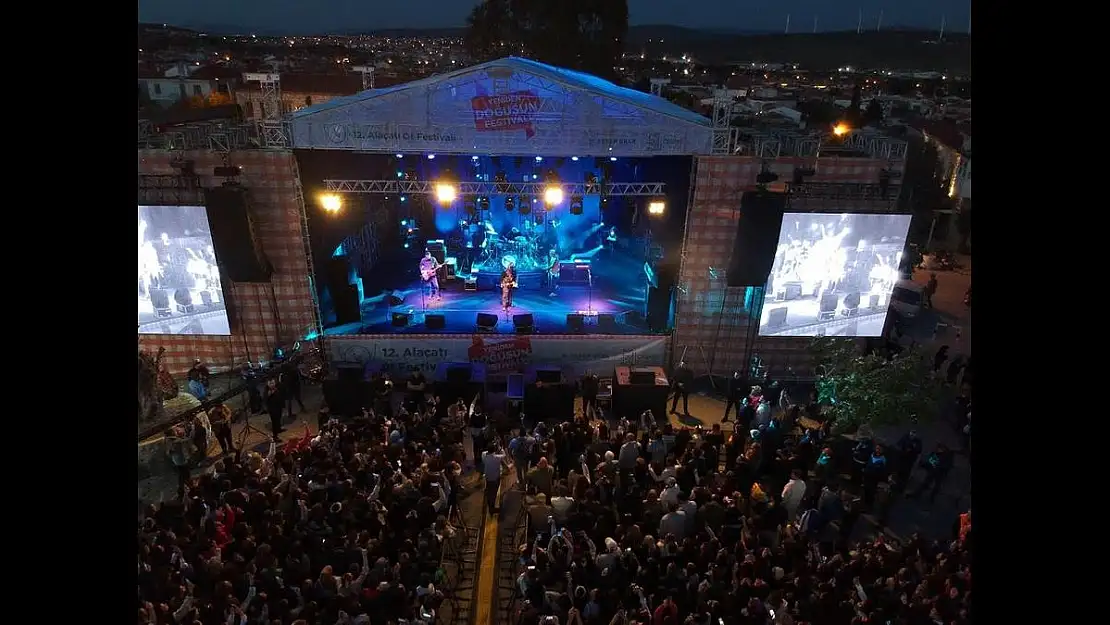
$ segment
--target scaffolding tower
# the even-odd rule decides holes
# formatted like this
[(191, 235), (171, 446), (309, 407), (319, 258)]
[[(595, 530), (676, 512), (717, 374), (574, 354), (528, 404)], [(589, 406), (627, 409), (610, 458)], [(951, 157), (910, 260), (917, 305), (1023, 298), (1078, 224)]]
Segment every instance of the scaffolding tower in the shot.
[(367, 66), (361, 65), (359, 66), (355, 66), (351, 69), (360, 74), (362, 81), (362, 91), (375, 89), (375, 83), (374, 78), (375, 68), (372, 66)]
[(289, 144), (280, 86), (280, 75), (276, 73), (244, 73), (244, 82), (255, 82), (259, 83), (261, 94), (261, 130), (263, 146), (267, 148), (285, 148)]

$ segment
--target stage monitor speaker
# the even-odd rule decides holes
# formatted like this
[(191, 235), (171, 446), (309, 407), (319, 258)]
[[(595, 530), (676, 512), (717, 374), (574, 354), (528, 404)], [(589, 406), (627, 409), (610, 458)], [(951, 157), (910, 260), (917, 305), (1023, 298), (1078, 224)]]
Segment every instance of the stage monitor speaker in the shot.
[(348, 285), (333, 289), (331, 291), (336, 317), (336, 323), (340, 325), (359, 322), (361, 321), (361, 314), (358, 290), (357, 286), (353, 285)]
[(393, 327), (406, 327), (410, 324), (411, 315), (400, 312), (393, 312), (392, 315), (391, 322)]
[(273, 270), (255, 234), (250, 214), (250, 203), (247, 189), (236, 185), (211, 188), (206, 190), (207, 213), (214, 251), (221, 267), (229, 280), (233, 282), (268, 282)]
[(535, 330), (534, 318), (532, 314), (521, 314), (513, 316), (513, 323), (516, 334), (533, 334)]
[(654, 386), (656, 378), (655, 370), (650, 369), (630, 369), (630, 384), (635, 385), (649, 385)]
[(425, 325), (428, 330), (440, 330), (445, 329), (446, 321), (445, 315), (441, 314), (426, 314), (425, 319)]
[(616, 319), (615, 315), (608, 313), (599, 313), (597, 316), (598, 331), (607, 334), (616, 334)]
[(477, 313), (476, 326), (479, 331), (493, 332), (496, 328), (499, 320), (497, 315), (486, 313)]
[(472, 369), (468, 366), (456, 366), (450, 367), (446, 370), (446, 381), (450, 383), (466, 383), (470, 381), (472, 376)]
[(170, 296), (168, 290), (159, 288), (152, 288), (149, 292), (152, 304), (155, 309), (170, 309)]
[(836, 312), (838, 305), (838, 299), (836, 294), (832, 293), (826, 293), (821, 296), (819, 307), (819, 311), (823, 313), (832, 312)]
[(727, 274), (727, 283), (729, 287), (744, 286), (766, 286), (775, 257), (787, 198), (786, 193), (775, 193), (764, 191), (742, 193), (740, 204), (740, 212), (734, 246)]
[(566, 325), (569, 333), (585, 333), (585, 319), (584, 315), (575, 313), (566, 314)]
[(789, 307), (784, 306), (769, 310), (767, 325), (771, 328), (781, 328), (785, 326), (787, 322), (788, 308)]
[(404, 302), (404, 298), (405, 294), (402, 292), (393, 292), (388, 294), (388, 306), (393, 307), (401, 306)]

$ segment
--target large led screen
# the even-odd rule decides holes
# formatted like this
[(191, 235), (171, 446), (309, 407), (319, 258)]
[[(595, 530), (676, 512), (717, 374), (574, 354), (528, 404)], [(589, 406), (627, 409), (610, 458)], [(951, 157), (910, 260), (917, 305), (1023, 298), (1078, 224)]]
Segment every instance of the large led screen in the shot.
[(899, 278), (898, 269), (911, 219), (910, 215), (785, 213), (783, 220), (776, 254), (766, 289), (759, 329), (760, 336), (823, 336), (874, 337), (882, 334), (892, 290)]
[(206, 209), (200, 206), (138, 206), (138, 333), (143, 334), (176, 334), (227, 335), (231, 334)]

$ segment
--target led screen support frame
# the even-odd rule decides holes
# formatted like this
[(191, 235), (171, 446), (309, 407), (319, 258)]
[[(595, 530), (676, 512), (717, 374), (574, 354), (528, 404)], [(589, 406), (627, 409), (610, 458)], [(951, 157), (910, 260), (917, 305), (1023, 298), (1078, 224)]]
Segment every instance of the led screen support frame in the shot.
[(882, 335), (894, 287), (899, 281), (899, 268), (911, 219), (911, 215), (871, 213), (785, 213), (783, 219), (776, 254), (766, 289), (766, 301), (761, 312), (759, 336), (819, 336), (874, 337)]
[(200, 205), (190, 206), (138, 205), (138, 334), (205, 335), (228, 336), (232, 334), (218, 264), (213, 247), (206, 207)]

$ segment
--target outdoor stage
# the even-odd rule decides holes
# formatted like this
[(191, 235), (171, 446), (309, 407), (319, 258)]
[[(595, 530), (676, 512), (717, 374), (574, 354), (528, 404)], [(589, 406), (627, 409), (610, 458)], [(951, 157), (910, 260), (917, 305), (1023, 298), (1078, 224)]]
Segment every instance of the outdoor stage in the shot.
[[(496, 283), (497, 275), (487, 276), (483, 270), (474, 270), (473, 290), (467, 290), (464, 275), (440, 281), (441, 299), (433, 299), (418, 275), (416, 262), (408, 258), (409, 267), (399, 266), (382, 273), (405, 276), (397, 287), (364, 299), (361, 306), (361, 322), (338, 325), (325, 330), (326, 336), (359, 334), (412, 333), (464, 333), (476, 331), (479, 313), (497, 317), (496, 325), (482, 330), (494, 333), (515, 333), (513, 316), (532, 315), (533, 334), (576, 334), (641, 335), (650, 333), (646, 311), (648, 287), (643, 258), (625, 250), (616, 250), (577, 264), (576, 270), (568, 270), (574, 259), (565, 260), (563, 274), (566, 278), (552, 295), (540, 273), (522, 273), (518, 281), (520, 288), (514, 290), (513, 307), (507, 312), (501, 308), (501, 292)], [(427, 315), (443, 315), (443, 327), (427, 324)], [(568, 325), (568, 315), (582, 315), (583, 326)], [(588, 279), (570, 279), (573, 272)]]

